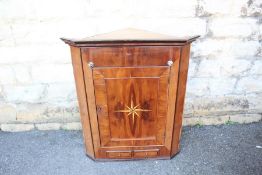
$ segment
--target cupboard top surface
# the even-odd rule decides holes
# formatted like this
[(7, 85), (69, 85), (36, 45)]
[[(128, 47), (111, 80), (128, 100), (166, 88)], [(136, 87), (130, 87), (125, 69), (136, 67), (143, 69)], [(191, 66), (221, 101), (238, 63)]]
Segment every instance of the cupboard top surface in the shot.
[(147, 43), (158, 43), (156, 42), (163, 43), (177, 43), (184, 44), (192, 42), (198, 38), (200, 36), (177, 37), (166, 35), (151, 32), (143, 30), (136, 29), (130, 28), (126, 28), (128, 29), (124, 29), (115, 31), (108, 33), (95, 35), (90, 37), (88, 37), (81, 39), (71, 39), (61, 38), (63, 41), (71, 45), (91, 44), (108, 43), (140, 43), (138, 42)]

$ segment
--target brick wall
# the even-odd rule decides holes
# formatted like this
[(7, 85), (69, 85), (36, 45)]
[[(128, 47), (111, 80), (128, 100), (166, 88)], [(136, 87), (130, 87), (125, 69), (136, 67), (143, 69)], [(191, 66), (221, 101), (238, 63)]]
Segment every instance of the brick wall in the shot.
[(61, 37), (78, 38), (111, 31), (128, 27), (138, 28), (171, 35), (201, 35), (201, 37), (192, 47), (185, 110), (184, 125), (205, 124), (218, 124), (225, 123), (229, 120), (244, 123), (261, 120), (262, 106), (262, 6), (261, 0), (189, 0), (185, 1), (177, 0), (114, 0), (108, 1), (92, 0), (0, 0), (0, 128), (5, 131), (16, 131), (36, 129), (80, 129), (79, 115), (69, 49), (59, 38)]

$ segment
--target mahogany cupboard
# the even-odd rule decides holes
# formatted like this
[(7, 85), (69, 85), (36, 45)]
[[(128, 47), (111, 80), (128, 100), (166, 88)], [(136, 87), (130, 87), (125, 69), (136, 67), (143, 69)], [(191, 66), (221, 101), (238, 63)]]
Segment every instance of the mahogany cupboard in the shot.
[(173, 37), (168, 36), (135, 29), (125, 29), (106, 34), (97, 35), (79, 40), (61, 39), (66, 43), (70, 45), (73, 66), (79, 104), (83, 133), (86, 149), (86, 153), (91, 159), (98, 160), (115, 159), (113, 160), (154, 158), (164, 159), (168, 159), (179, 153), (179, 144), (181, 132), (183, 110), (188, 68), (190, 49), (190, 44), (199, 36), (178, 39)]

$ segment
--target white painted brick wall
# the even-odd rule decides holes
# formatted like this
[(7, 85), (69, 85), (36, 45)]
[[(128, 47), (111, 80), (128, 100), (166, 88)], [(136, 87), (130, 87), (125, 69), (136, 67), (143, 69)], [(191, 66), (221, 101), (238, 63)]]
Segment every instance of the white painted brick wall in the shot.
[(39, 65), (36, 65), (32, 66), (32, 73), (31, 71), (33, 82), (38, 83), (46, 83), (65, 82), (73, 82), (74, 80), (72, 66), (71, 64), (43, 64)]
[(16, 83), (19, 84), (28, 84), (32, 82), (32, 79), (30, 73), (31, 69), (29, 68), (32, 68), (28, 65), (20, 64), (14, 64), (16, 65), (12, 65), (11, 67), (13, 70), (15, 75)]
[(221, 76), (225, 76), (232, 77), (232, 76), (234, 77), (241, 76), (241, 77), (249, 74), (249, 71), (253, 64), (251, 61), (244, 59), (240, 59), (224, 58), (225, 59), (221, 59), (222, 63), (226, 63), (225, 62), (228, 64), (221, 64)]
[(262, 75), (262, 59), (258, 60), (257, 60), (252, 64), (254, 64), (250, 71), (250, 74), (253, 75)]
[(7, 65), (2, 65), (4, 66), (0, 66), (0, 83), (1, 85), (10, 84), (15, 84), (15, 73), (13, 69), (12, 70), (11, 66)]
[(246, 98), (248, 101), (249, 107), (248, 111), (251, 113), (262, 113), (262, 94), (261, 92), (259, 93), (253, 93), (247, 94)]
[(260, 75), (256, 76), (250, 76), (252, 77), (247, 76), (239, 80), (237, 88), (238, 91), (240, 91), (240, 93), (257, 93), (262, 92), (262, 76), (258, 76)]
[(209, 38), (204, 40), (197, 43), (193, 49), (192, 47), (193, 55), (198, 57), (203, 56), (210, 56), (214, 55), (219, 58), (228, 57), (234, 58), (235, 57), (247, 57), (254, 56), (258, 55), (259, 51), (261, 48), (261, 43), (258, 41), (254, 40), (234, 39), (230, 38), (222, 39), (219, 39)]
[(26, 0), (22, 1), (16, 0), (1, 0), (0, 5), (0, 115), (0, 128), (5, 131), (18, 131), (36, 129), (81, 129), (72, 68), (69, 48), (59, 39), (60, 37), (79, 38), (112, 31), (128, 27), (133, 27), (176, 36), (193, 35), (201, 35), (201, 38), (192, 44), (185, 108), (185, 124), (196, 124), (200, 121), (204, 124), (222, 124), (232, 116), (232, 120), (240, 122), (251, 122), (261, 120), (262, 98), (262, 47), (261, 43), (262, 33), (261, 14), (262, 16), (261, 0), (189, 0), (185, 1), (177, 0), (154, 0), (150, 1), (138, 0), (114, 0), (110, 1), (98, 0)]
[(259, 32), (258, 29), (257, 20), (253, 18), (231, 18), (226, 17), (222, 18), (216, 18), (212, 19), (209, 26), (213, 36), (216, 37), (248, 37), (252, 35), (254, 35)]
[(201, 15), (205, 15), (224, 16), (240, 16), (244, 14), (243, 9), (243, 8), (247, 7), (247, 0), (200, 0), (199, 6), (201, 7)]
[(144, 29), (148, 28), (149, 25), (150, 27), (149, 31), (150, 30), (162, 33), (176, 36), (180, 36), (197, 35), (205, 36), (207, 31), (207, 23), (205, 19), (188, 17), (190, 18), (142, 18), (137, 20), (134, 25), (136, 28), (140, 28)]
[(199, 77), (219, 77), (220, 75), (221, 61), (218, 59), (203, 59), (200, 63), (198, 67), (198, 71), (196, 72), (196, 76)]
[(208, 95), (210, 94), (209, 83), (209, 79), (207, 78), (200, 78), (196, 77), (198, 78), (189, 78), (188, 82), (187, 91), (187, 97), (202, 96)]
[(1, 104), (0, 102), (0, 123), (7, 123), (16, 121), (16, 107), (15, 105), (5, 104)]
[(56, 102), (60, 102), (61, 104), (61, 101), (68, 101), (68, 100), (72, 95), (75, 98), (76, 91), (75, 86), (73, 83), (56, 83), (52, 84), (48, 84), (46, 91), (48, 91), (45, 93), (47, 93), (45, 97), (46, 102), (51, 101)]
[(214, 78), (210, 77), (208, 78), (190, 78), (188, 82), (187, 95), (191, 97), (198, 96), (211, 96), (215, 98), (216, 96), (220, 96), (232, 94), (234, 91), (234, 86), (236, 82), (236, 79), (232, 78), (224, 77), (218, 77)]
[(7, 102), (16, 103), (26, 102), (31, 103), (38, 103), (45, 94), (44, 95), (45, 89), (45, 85), (39, 84), (34, 84), (30, 85), (9, 85), (3, 86), (4, 97)]

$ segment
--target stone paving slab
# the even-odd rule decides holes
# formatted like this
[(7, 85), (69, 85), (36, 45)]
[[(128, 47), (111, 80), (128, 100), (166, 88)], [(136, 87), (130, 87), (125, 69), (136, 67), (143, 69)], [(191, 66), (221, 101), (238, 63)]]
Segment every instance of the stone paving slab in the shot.
[(172, 175), (181, 174), (222, 175), (226, 174), (235, 175), (262, 175), (262, 122), (243, 125), (236, 124), (230, 125), (189, 127), (184, 127), (183, 130), (181, 144), (181, 150), (179, 154), (171, 160), (151, 160), (129, 161), (105, 162), (94, 162), (85, 156), (81, 131), (34, 131), (14, 133), (4, 132), (0, 132), (0, 175), (95, 175), (120, 175), (124, 174), (133, 175)]

